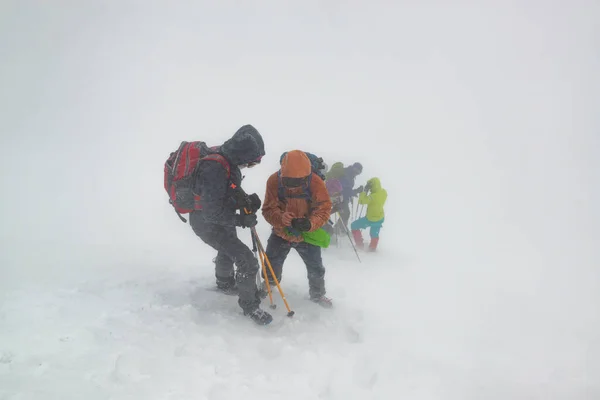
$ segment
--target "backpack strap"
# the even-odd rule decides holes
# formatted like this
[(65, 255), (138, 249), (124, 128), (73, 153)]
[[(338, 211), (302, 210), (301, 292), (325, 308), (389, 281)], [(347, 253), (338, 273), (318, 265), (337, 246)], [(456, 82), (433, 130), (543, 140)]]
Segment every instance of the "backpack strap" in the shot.
[(230, 165), (228, 161), (223, 155), (216, 153), (212, 153), (202, 158), (201, 160), (216, 161), (218, 162), (226, 169), (227, 173), (227, 179), (230, 179), (231, 173)]
[(281, 171), (280, 169), (277, 174), (278, 180), (278, 197), (279, 201), (285, 202), (285, 189), (282, 182)]

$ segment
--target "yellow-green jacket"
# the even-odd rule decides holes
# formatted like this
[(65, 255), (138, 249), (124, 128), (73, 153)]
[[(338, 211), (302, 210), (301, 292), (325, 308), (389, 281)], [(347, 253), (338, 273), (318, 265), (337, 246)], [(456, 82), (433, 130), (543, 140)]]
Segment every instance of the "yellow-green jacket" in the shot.
[(380, 179), (375, 177), (366, 182), (371, 185), (371, 191), (368, 195), (366, 191), (359, 194), (359, 204), (367, 204), (367, 212), (366, 216), (368, 220), (373, 222), (381, 220), (384, 218), (384, 205), (387, 199), (387, 191), (381, 187)]

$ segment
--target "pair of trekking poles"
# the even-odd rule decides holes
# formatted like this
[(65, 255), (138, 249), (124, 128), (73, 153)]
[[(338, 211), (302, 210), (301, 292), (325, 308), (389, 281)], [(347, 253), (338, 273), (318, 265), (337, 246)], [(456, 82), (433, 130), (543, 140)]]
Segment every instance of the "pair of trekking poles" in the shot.
[[(259, 238), (255, 227), (251, 227), (251, 234), (253, 246), (252, 250), (255, 254), (255, 258), (259, 259), (261, 264), (263, 276), (270, 302), (270, 308), (275, 309), (276, 307), (273, 301), (271, 286), (269, 282), (267, 271), (267, 267), (272, 276), (278, 290), (280, 294), (288, 312), (287, 316), (291, 317), (296, 313), (292, 310), (291, 310), (284, 293), (279, 283), (269, 259), (266, 254), (266, 252)], [(257, 280), (257, 288), (260, 284), (260, 273), (257, 273), (256, 282)], [(251, 213), (246, 207), (243, 211), (247, 214)]]

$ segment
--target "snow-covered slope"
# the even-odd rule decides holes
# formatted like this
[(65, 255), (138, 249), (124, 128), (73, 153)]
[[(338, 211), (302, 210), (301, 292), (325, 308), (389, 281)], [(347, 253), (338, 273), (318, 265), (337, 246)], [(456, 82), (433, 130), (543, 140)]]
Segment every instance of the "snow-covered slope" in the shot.
[[(600, 288), (598, 118), (600, 57), (597, 48), (599, 5), (593, 2), (455, 5), (449, 3), (321, 2), (254, 4), (229, 1), (193, 5), (128, 2), (67, 4), (11, 1), (0, 4), (0, 162), (3, 193), (0, 210), (0, 400), (9, 399), (375, 399), (595, 399), (600, 397)], [(276, 170), (280, 153), (297, 147), (322, 155), (328, 163), (361, 161), (365, 167), (359, 183), (378, 175), (389, 194), (379, 254), (362, 254), (360, 264), (346, 241), (324, 252), (327, 288), (336, 308), (326, 311), (307, 301), (306, 271), (293, 251), (284, 268), (283, 288), (296, 315), (289, 319), (277, 293), (273, 325), (261, 328), (242, 317), (235, 299), (212, 292), (214, 254), (170, 209), (162, 185), (162, 163), (181, 140), (193, 138), (219, 144), (246, 122), (258, 127), (266, 141), (267, 155), (262, 165), (246, 172), (245, 189), (263, 196), (266, 177)], [(261, 218), (257, 229), (265, 242), (270, 229)], [(249, 232), (240, 229), (239, 235), (249, 244)]]

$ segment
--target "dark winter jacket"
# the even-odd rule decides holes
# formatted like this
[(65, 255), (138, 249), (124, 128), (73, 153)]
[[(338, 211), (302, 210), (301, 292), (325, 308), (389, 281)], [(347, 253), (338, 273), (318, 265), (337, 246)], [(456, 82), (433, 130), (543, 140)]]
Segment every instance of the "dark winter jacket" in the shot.
[(354, 190), (355, 180), (357, 175), (355, 171), (352, 167), (345, 167), (343, 176), (339, 180), (342, 187), (342, 194), (343, 198), (342, 202), (345, 203), (349, 202), (351, 198), (356, 196), (361, 190)]
[(241, 185), (241, 172), (239, 166), (261, 159), (265, 154), (263, 139), (257, 130), (251, 125), (244, 125), (230, 139), (217, 148), (217, 153), (222, 155), (228, 160), (230, 167), (230, 179), (227, 178), (227, 172), (221, 163), (214, 161), (201, 161), (195, 183), (194, 190), (201, 198), (202, 210), (194, 213), (200, 213), (204, 222), (227, 226), (236, 226), (236, 208), (233, 199), (235, 189)]

